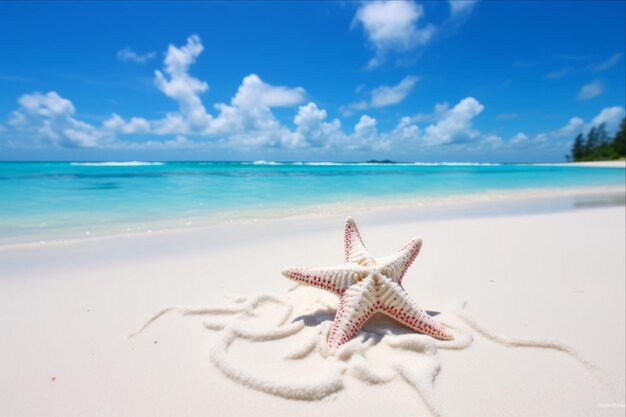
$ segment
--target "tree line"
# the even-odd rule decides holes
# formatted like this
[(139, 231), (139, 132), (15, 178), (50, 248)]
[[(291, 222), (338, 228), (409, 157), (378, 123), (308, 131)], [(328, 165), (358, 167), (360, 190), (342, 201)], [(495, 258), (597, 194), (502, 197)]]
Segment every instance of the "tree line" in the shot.
[(571, 152), (567, 159), (574, 162), (583, 161), (612, 160), (626, 158), (626, 116), (622, 121), (618, 130), (613, 139), (609, 136), (604, 123), (593, 127), (586, 134), (580, 133), (576, 136), (572, 145)]

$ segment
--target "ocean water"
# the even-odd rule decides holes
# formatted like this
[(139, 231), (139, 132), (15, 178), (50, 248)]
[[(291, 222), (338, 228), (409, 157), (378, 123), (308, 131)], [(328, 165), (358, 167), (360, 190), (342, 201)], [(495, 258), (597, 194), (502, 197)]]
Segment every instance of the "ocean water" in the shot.
[(227, 219), (236, 216), (256, 216), (262, 213), (295, 214), (330, 206), (349, 206), (385, 204), (401, 199), (432, 199), (532, 189), (558, 189), (580, 187), (624, 186), (625, 169), (526, 165), (472, 164), (428, 164), (282, 163), (258, 161), (254, 162), (148, 162), (100, 163), (40, 162), (0, 163), (0, 242), (31, 241), (56, 233), (67, 232), (90, 235), (106, 228), (129, 232), (143, 230), (170, 222), (174, 225), (187, 226), (208, 218)]

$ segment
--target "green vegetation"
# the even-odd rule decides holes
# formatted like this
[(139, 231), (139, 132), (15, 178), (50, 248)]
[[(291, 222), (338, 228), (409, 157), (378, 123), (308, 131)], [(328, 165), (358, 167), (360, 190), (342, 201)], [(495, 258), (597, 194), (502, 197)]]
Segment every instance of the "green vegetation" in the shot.
[(609, 137), (604, 124), (592, 128), (588, 131), (586, 136), (581, 133), (576, 136), (571, 149), (571, 154), (567, 156), (567, 160), (576, 162), (583, 161), (613, 160), (626, 158), (626, 118), (624, 118), (621, 123), (618, 131), (613, 138)]
[(388, 159), (382, 160), (371, 159), (371, 160), (366, 161), (366, 163), (383, 164), (394, 164), (395, 162), (391, 160)]

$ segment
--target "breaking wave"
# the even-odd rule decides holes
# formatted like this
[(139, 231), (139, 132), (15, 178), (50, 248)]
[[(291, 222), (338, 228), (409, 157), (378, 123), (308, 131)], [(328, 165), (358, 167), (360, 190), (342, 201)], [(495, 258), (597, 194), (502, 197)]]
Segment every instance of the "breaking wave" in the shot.
[(73, 162), (69, 165), (78, 166), (110, 166), (115, 167), (136, 166), (153, 166), (164, 165), (164, 162), (153, 162), (131, 161), (125, 162)]
[(310, 162), (302, 162), (298, 161), (294, 162), (282, 162), (274, 161), (258, 160), (251, 162), (243, 162), (244, 165), (269, 165), (306, 166), (387, 166), (457, 166), (499, 166), (503, 164), (497, 163), (460, 162), (332, 162), (328, 161)]

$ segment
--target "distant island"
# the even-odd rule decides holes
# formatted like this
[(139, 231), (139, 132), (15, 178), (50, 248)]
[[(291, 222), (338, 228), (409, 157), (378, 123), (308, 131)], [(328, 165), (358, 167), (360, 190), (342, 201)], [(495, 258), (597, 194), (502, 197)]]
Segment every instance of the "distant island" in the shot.
[(570, 154), (566, 156), (569, 162), (580, 162), (610, 160), (626, 159), (626, 116), (622, 121), (618, 130), (613, 139), (609, 136), (604, 123), (593, 127), (588, 131), (586, 135), (579, 133), (574, 140)]
[(371, 160), (367, 160), (366, 163), (381, 164), (393, 164), (397, 162), (387, 159), (382, 160), (370, 159)]

